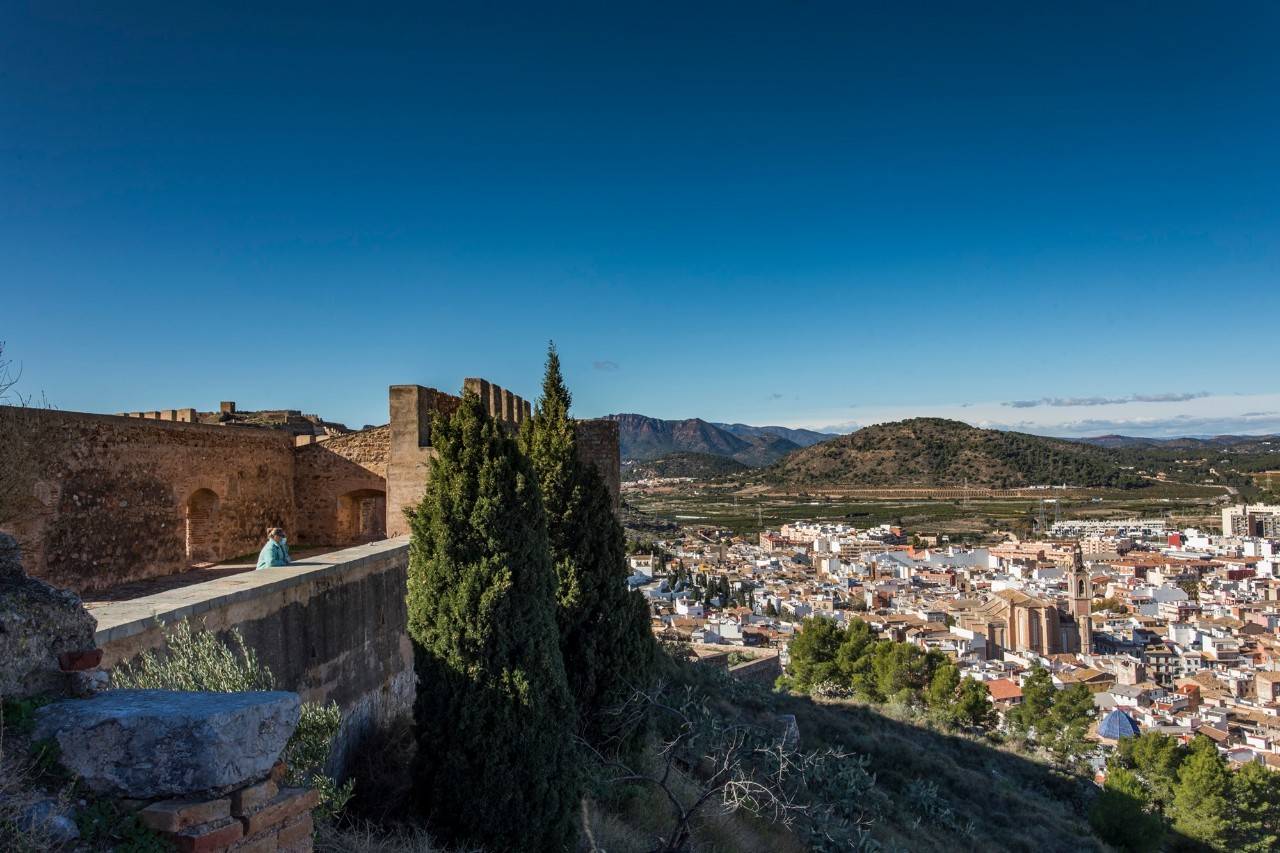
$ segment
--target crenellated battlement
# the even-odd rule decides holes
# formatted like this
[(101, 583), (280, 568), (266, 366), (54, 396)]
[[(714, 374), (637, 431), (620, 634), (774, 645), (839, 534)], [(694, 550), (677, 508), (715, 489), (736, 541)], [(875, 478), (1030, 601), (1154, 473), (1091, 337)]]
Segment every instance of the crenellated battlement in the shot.
[(464, 380), (464, 393), (473, 393), (479, 398), (487, 413), (491, 418), (518, 428), (525, 421), (530, 419), (532, 412), (531, 403), (505, 389), (484, 379), (471, 377)]

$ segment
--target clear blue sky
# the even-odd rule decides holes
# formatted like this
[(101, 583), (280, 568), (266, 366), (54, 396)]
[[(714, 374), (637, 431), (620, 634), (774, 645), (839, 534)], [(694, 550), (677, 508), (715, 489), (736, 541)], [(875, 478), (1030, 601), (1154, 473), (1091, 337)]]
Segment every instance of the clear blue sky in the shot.
[(61, 408), (100, 411), (187, 406), (298, 407), (356, 424), (386, 421), (386, 385), (413, 382), (451, 389), (477, 374), (534, 397), (547, 338), (559, 344), (580, 416), (632, 410), (657, 416), (814, 425), (869, 422), (894, 415), (977, 412), (970, 420), (1058, 432), (1280, 430), (1276, 321), (1280, 297), (1280, 6), (1271, 2), (1026, 4), (641, 3), (405, 5), (308, 3), (269, 13), (261, 3), (6, 3), (0, 13), (0, 337), (25, 368), (24, 384)]

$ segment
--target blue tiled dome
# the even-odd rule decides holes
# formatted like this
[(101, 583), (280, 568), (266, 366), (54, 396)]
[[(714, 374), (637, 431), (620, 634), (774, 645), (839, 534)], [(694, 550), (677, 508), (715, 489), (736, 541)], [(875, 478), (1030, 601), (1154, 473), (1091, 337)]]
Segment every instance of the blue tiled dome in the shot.
[(1098, 731), (1100, 737), (1117, 740), (1127, 737), (1135, 737), (1139, 735), (1139, 727), (1129, 715), (1120, 709), (1115, 709), (1108, 714), (1099, 727)]

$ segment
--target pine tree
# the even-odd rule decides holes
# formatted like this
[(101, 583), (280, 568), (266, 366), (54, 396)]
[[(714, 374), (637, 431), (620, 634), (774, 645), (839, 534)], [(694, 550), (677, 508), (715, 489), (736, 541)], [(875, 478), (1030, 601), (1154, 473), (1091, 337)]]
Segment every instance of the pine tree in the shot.
[(1198, 736), (1191, 743), (1188, 755), (1179, 769), (1179, 781), (1175, 791), (1172, 812), (1175, 828), (1181, 833), (1214, 849), (1226, 849), (1231, 782), (1226, 765), (1213, 742), (1206, 737)]
[(1046, 746), (1050, 747), (1059, 763), (1066, 765), (1071, 764), (1091, 750), (1092, 746), (1086, 739), (1090, 722), (1094, 715), (1093, 695), (1084, 684), (1075, 684), (1056, 693), (1042, 735), (1042, 740)]
[(957, 725), (990, 728), (995, 717), (995, 711), (990, 699), (990, 693), (983, 683), (971, 678), (963, 678), (959, 685), (956, 697), (951, 707), (951, 717)]
[(840, 681), (840, 672), (837, 662), (837, 655), (845, 635), (833, 620), (821, 617), (805, 618), (801, 628), (788, 646), (790, 685), (799, 692), (808, 692), (814, 685), (828, 681)]
[(416, 709), (419, 759), (415, 791), (435, 831), (453, 843), (482, 844), (492, 850), (561, 850), (571, 843), (579, 779), (572, 755), (573, 706), (555, 633), (555, 578), (548, 558), (546, 524), (534, 471), (517, 447), (484, 412), (474, 395), (467, 395), (451, 420), (437, 417), (432, 428), (432, 445), (439, 451), (425, 497), (412, 515), (407, 607), (420, 684)]
[(1178, 770), (1186, 755), (1186, 750), (1175, 738), (1150, 730), (1134, 738), (1124, 738), (1118, 744), (1115, 759), (1119, 765), (1133, 769), (1144, 784), (1154, 808), (1161, 813), (1166, 812), (1173, 800), (1174, 791), (1178, 781)]
[(1008, 716), (1011, 728), (1018, 733), (1024, 735), (1035, 729), (1041, 735), (1056, 692), (1049, 672), (1041, 666), (1035, 666), (1022, 685), (1023, 701), (1009, 711)]
[(640, 594), (628, 590), (625, 535), (614, 513), (612, 496), (598, 469), (578, 458), (574, 424), (568, 416), (572, 398), (562, 378), (558, 355), (553, 344), (549, 348), (542, 392), (532, 418), (521, 428), (520, 443), (536, 473), (546, 512), (550, 555), (557, 580), (557, 620), (559, 640), (569, 686), (577, 708), (579, 731), (591, 742), (601, 739), (606, 709), (626, 699), (631, 690), (649, 685), (657, 647), (650, 628), (648, 605)]
[(1135, 853), (1153, 853), (1161, 848), (1165, 827), (1159, 815), (1148, 812), (1145, 808), (1147, 792), (1139, 779), (1130, 771), (1122, 767), (1116, 767), (1109, 771), (1103, 789), (1090, 808), (1089, 821), (1100, 837), (1119, 850)]
[(949, 713), (956, 698), (956, 694), (961, 682), (961, 677), (958, 667), (949, 661), (939, 666), (935, 672), (925, 693), (925, 701), (929, 708)]
[(1231, 796), (1233, 807), (1230, 817), (1230, 849), (1253, 853), (1261, 853), (1280, 849), (1280, 775), (1257, 762), (1248, 762), (1231, 775)]

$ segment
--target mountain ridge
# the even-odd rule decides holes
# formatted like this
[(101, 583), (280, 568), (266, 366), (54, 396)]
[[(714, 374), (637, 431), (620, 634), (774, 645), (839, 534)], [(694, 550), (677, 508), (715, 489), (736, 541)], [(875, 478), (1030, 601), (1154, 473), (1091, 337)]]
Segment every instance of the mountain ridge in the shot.
[[(743, 424), (720, 425), (698, 418), (667, 420), (634, 413), (605, 414), (604, 419), (619, 423), (621, 457), (628, 462), (652, 461), (677, 453), (709, 454), (734, 460), (750, 467), (766, 466), (805, 446), (812, 446), (819, 433), (782, 427), (755, 427)], [(801, 444), (786, 435), (795, 432), (796, 438), (809, 443)]]
[(776, 482), (800, 485), (854, 485), (985, 486), (1003, 488), (1060, 483), (1079, 486), (1133, 488), (1146, 482), (1121, 464), (1122, 460), (1108, 448), (1068, 440), (974, 427), (959, 421), (934, 418), (917, 418), (872, 426), (796, 452), (764, 470), (765, 477)]

